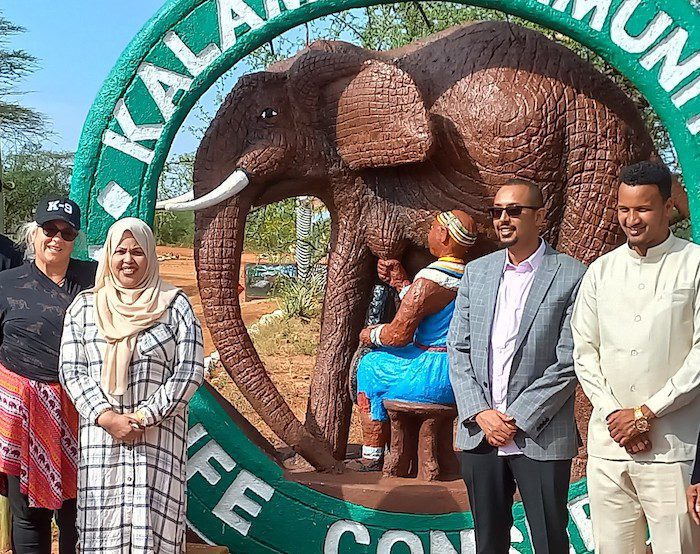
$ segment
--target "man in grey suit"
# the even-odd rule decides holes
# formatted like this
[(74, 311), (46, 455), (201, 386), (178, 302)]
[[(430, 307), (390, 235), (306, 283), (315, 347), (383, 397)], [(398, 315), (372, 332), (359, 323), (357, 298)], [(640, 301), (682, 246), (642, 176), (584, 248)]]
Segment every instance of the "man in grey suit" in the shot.
[(456, 445), (460, 450), (461, 471), (467, 487), (474, 518), (477, 554), (505, 554), (509, 551), (513, 496), (517, 484), (524, 506), (536, 554), (563, 554), (569, 551), (567, 532), (568, 513), (566, 507), (571, 459), (576, 455), (579, 441), (574, 415), (574, 394), (576, 383), (572, 357), (573, 345), (570, 321), (574, 299), (586, 267), (571, 257), (557, 252), (538, 236), (545, 219), (542, 194), (537, 184), (521, 180), (511, 180), (497, 191), (491, 213), (497, 235), (506, 248), (467, 264), (460, 286), (447, 343), (450, 360), (450, 376), (459, 412)]

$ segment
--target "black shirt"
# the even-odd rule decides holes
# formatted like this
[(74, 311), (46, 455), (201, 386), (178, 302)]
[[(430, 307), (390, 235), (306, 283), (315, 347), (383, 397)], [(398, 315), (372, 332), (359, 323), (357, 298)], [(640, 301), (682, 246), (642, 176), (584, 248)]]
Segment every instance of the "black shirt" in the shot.
[(12, 241), (4, 235), (0, 235), (0, 271), (20, 266), (23, 262), (23, 257), (22, 253)]
[(64, 284), (60, 287), (38, 269), (33, 262), (0, 273), (0, 363), (11, 371), (33, 380), (57, 383), (59, 350), (65, 312), (78, 293), (93, 286), (97, 263), (72, 260), (69, 264)]

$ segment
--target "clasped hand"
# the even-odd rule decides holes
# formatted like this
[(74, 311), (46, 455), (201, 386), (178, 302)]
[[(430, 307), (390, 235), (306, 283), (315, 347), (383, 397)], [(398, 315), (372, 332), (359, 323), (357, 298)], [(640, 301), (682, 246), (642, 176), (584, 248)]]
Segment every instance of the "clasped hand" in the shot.
[(494, 409), (490, 409), (483, 411), (476, 415), (475, 420), (484, 433), (487, 441), (491, 446), (498, 447), (503, 446), (514, 438), (517, 431), (517, 427), (514, 418)]
[(362, 329), (360, 333), (360, 342), (362, 346), (370, 346), (373, 344), (371, 338), (370, 333), (373, 328), (377, 327), (377, 325), (371, 325), (367, 327)]
[(377, 266), (378, 276), (382, 281), (399, 291), (409, 282), (407, 274), (400, 261), (395, 259), (383, 260), (385, 259), (380, 259)]
[(608, 429), (612, 438), (630, 454), (635, 454), (647, 451), (651, 448), (651, 441), (647, 433), (640, 433), (635, 424), (634, 409), (621, 409), (610, 414), (607, 418)]
[(137, 440), (143, 434), (144, 430), (139, 425), (139, 421), (132, 413), (118, 414), (110, 409), (99, 416), (97, 420), (97, 424), (107, 431), (113, 438), (125, 442)]
[(688, 488), (686, 492), (686, 497), (687, 501), (688, 511), (696, 525), (700, 525), (700, 484), (691, 484)]

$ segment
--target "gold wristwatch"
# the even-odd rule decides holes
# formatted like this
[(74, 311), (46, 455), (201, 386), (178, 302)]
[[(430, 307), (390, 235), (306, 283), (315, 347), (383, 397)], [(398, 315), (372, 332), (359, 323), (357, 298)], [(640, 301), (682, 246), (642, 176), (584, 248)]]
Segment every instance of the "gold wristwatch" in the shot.
[(143, 428), (144, 427), (145, 415), (144, 411), (142, 409), (138, 409), (133, 415), (138, 421), (139, 423), (139, 427)]
[(647, 432), (650, 427), (648, 418), (644, 414), (640, 406), (634, 408), (634, 424), (636, 429), (641, 433)]

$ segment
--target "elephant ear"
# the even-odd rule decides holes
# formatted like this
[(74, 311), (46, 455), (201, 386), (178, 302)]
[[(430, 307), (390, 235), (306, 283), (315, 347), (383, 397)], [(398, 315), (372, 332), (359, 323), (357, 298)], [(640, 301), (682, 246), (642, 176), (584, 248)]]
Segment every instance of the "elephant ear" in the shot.
[(392, 64), (374, 59), (364, 61), (362, 67), (340, 94), (335, 125), (336, 145), (341, 158), (350, 168), (355, 170), (394, 166), (422, 161), (426, 159), (433, 142), (429, 115), (418, 87), (409, 74)]

